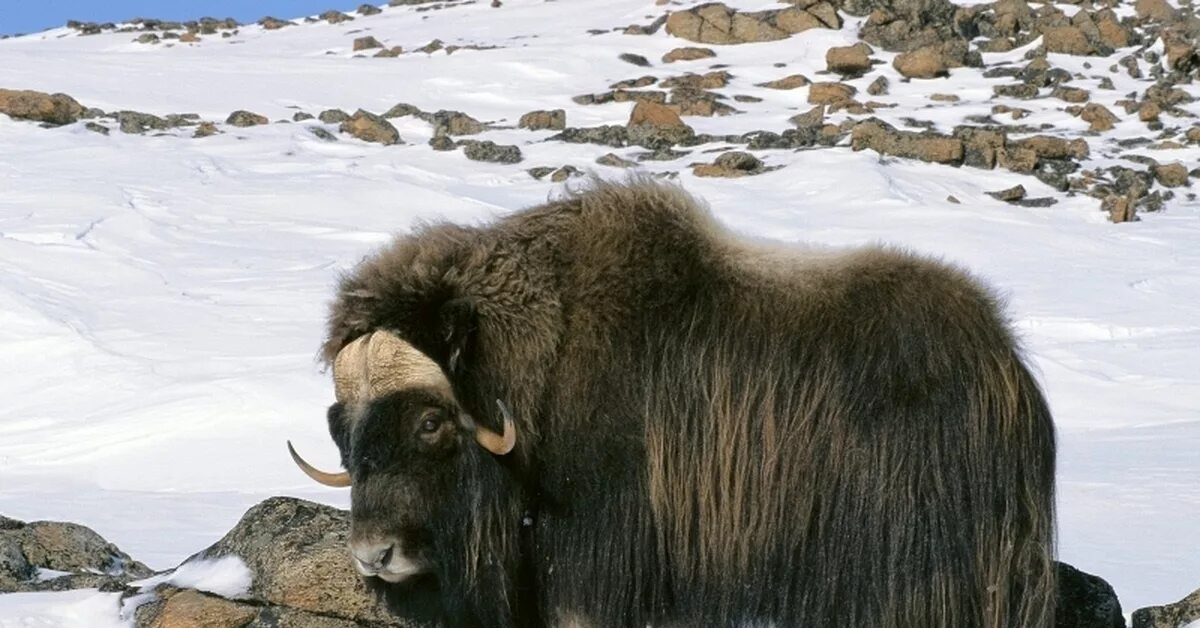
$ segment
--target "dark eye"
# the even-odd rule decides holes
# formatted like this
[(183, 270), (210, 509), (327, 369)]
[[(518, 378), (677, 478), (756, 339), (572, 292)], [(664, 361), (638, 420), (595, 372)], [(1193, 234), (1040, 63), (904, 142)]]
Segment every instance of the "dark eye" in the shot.
[(442, 421), (442, 417), (440, 413), (436, 412), (432, 412), (420, 423), (419, 428), (420, 433), (429, 434), (436, 432), (441, 427)]

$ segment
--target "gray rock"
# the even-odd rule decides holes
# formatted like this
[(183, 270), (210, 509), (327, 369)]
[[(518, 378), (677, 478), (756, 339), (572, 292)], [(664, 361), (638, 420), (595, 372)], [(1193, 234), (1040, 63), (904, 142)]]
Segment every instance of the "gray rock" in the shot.
[(484, 141), (466, 140), (461, 142), (465, 155), (471, 160), (505, 164), (519, 163), (523, 157), (518, 147), (511, 145), (498, 145), (491, 141)]
[[(148, 576), (153, 573), (149, 568), (133, 559), (90, 529), (74, 523), (39, 521), (26, 524), (12, 519), (5, 519), (0, 530), (0, 592), (52, 590), (119, 585), (130, 580)], [(39, 569), (67, 572), (68, 576), (44, 582), (35, 579)]]
[(236, 110), (227, 117), (226, 123), (236, 127), (248, 127), (269, 124), (269, 119), (265, 116), (245, 110)]
[[(1056, 628), (1125, 628), (1125, 622), (1120, 603), (1112, 587), (1104, 580), (1096, 576), (1080, 571), (1065, 563), (1057, 563), (1058, 598), (1056, 618)], [(1028, 199), (1028, 201), (1055, 200), (1053, 199)], [(1048, 205), (1033, 205), (1043, 207)]]
[(150, 130), (165, 130), (170, 128), (170, 124), (164, 119), (154, 115), (135, 111), (119, 111), (116, 115), (119, 125), (120, 130), (125, 133), (134, 134), (144, 133)]

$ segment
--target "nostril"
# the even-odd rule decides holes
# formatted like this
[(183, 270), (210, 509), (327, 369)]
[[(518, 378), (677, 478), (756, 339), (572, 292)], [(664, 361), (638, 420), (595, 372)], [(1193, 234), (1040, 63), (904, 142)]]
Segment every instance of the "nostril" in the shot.
[(382, 568), (385, 565), (389, 563), (392, 556), (395, 545), (389, 545), (385, 550), (378, 555), (376, 563), (376, 567)]

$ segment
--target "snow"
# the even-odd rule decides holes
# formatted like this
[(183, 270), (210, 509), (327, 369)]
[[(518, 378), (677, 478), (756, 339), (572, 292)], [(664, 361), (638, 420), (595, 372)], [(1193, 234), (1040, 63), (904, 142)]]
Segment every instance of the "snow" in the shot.
[(158, 575), (131, 583), (144, 591), (150, 591), (160, 584), (170, 584), (180, 588), (188, 588), (213, 593), (229, 599), (235, 599), (247, 594), (251, 585), (253, 574), (239, 557), (231, 555), (213, 559), (194, 559), (187, 561), (171, 572)]
[[(325, 308), (338, 275), (390, 236), (424, 220), (480, 221), (542, 201), (562, 186), (532, 180), (524, 168), (566, 164), (616, 177), (593, 160), (610, 151), (629, 157), (636, 150), (540, 142), (549, 132), (490, 130), (480, 138), (520, 145), (526, 160), (518, 166), (486, 164), (429, 149), (430, 126), (412, 117), (394, 120), (406, 144), (387, 148), (350, 140), (322, 143), (301, 124), (274, 124), (193, 140), (188, 129), (159, 136), (98, 135), (76, 125), (52, 130), (0, 117), (0, 399), (0, 513), (21, 519), (71, 520), (90, 526), (137, 559), (166, 570), (220, 538), (249, 507), (270, 495), (291, 495), (346, 507), (348, 494), (315, 486), (295, 469), (284, 450), (288, 438), (319, 467), (337, 467), (323, 416), (333, 388), (315, 360)], [(835, 245), (892, 242), (960, 264), (1000, 289), (1050, 400), (1059, 428), (1059, 551), (1061, 559), (1113, 583), (1126, 609), (1175, 601), (1200, 585), (1200, 554), (1191, 550), (1200, 513), (1200, 204), (1181, 194), (1162, 211), (1134, 224), (1109, 225), (1092, 198), (1060, 196), (1033, 178), (998, 170), (956, 169), (837, 149), (759, 153), (776, 171), (743, 180), (695, 179), (687, 168), (709, 146), (676, 161), (646, 162), (651, 171), (681, 171), (679, 182), (708, 201), (721, 221), (746, 234)], [(643, 0), (506, 1), (500, 10), (481, 3), (422, 13), (401, 6), (342, 25), (304, 24), (269, 33), (250, 25), (228, 40), (208, 36), (199, 45), (151, 46), (131, 43), (130, 33), (79, 37), (64, 29), (0, 42), (0, 86), (69, 93), (88, 106), (164, 114), (191, 112), (219, 121), (238, 108), (278, 118), (334, 107), (382, 111), (404, 101), (426, 110), (452, 109), (511, 125), (528, 110), (564, 108), (571, 126), (624, 123), (632, 104), (580, 106), (570, 96), (603, 91), (610, 82), (647, 74), (667, 76), (727, 62), (735, 78), (724, 93), (760, 96), (735, 117), (686, 119), (698, 132), (729, 133), (786, 128), (786, 118), (808, 109), (805, 89), (779, 93), (753, 84), (800, 72), (818, 81), (826, 47), (854, 42), (855, 19), (840, 31), (809, 31), (783, 42), (719, 47), (717, 59), (659, 66), (658, 57), (684, 42), (665, 36), (588, 35), (585, 30), (648, 23), (662, 10)], [(992, 80), (957, 70), (948, 80), (901, 83), (889, 64), (877, 68), (894, 86), (880, 117), (898, 125), (909, 115), (948, 129), (968, 115), (990, 112)], [(0, 595), (0, 625), (68, 626), (117, 621), (116, 598), (92, 592)], [(503, 46), (495, 50), (407, 54), (397, 59), (353, 58), (349, 42), (366, 33), (409, 50), (433, 40)], [(1055, 195), (1058, 205), (1035, 210), (1004, 205), (984, 193), (1020, 183), (1034, 196)], [(1128, 120), (1092, 143), (1092, 166), (1119, 163), (1108, 141), (1144, 135), (1146, 127)], [(1026, 122), (1074, 130), (1087, 126), (1041, 100)], [(1115, 61), (1054, 56), (1054, 64), (1093, 75)], [(1117, 90), (1094, 93), (1105, 105), (1140, 86), (1123, 74), (1111, 74)], [(1200, 154), (1195, 147), (1145, 155), (1194, 165)], [(618, 52), (642, 53), (658, 67), (637, 68), (616, 59)], [(930, 103), (932, 92), (959, 94), (959, 104)], [(765, 2), (731, 2), (747, 10), (775, 6)], [(1019, 62), (1023, 50), (986, 58)], [(864, 90), (873, 75), (851, 82)]]

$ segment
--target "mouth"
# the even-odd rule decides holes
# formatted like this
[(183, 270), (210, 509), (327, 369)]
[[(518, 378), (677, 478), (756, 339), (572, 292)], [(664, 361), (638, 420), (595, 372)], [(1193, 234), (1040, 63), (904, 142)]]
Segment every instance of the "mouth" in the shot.
[(375, 564), (367, 564), (355, 557), (352, 561), (357, 571), (365, 577), (376, 577), (388, 583), (399, 583), (411, 577), (427, 572), (427, 568), (418, 562), (402, 556), (389, 556), (388, 560)]

